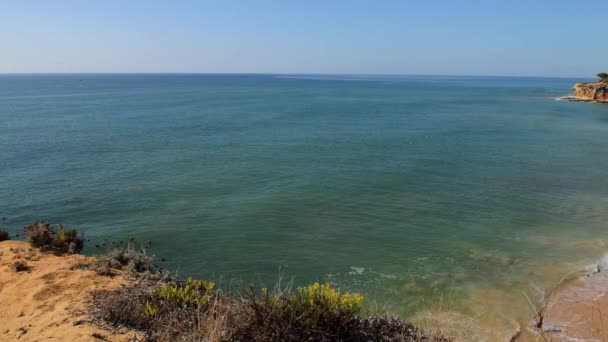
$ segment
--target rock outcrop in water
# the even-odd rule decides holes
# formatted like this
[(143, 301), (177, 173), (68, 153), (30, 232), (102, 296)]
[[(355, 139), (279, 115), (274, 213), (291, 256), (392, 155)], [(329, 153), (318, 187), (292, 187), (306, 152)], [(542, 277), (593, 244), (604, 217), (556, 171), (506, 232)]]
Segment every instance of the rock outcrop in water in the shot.
[(578, 99), (582, 101), (593, 101), (597, 102), (608, 103), (608, 81), (603, 81), (595, 83), (578, 83), (574, 85), (574, 95)]
[(608, 80), (604, 79), (596, 83), (578, 83), (574, 85), (573, 89), (574, 93), (574, 97), (568, 98), (568, 100), (579, 101), (591, 102), (604, 103), (608, 103)]

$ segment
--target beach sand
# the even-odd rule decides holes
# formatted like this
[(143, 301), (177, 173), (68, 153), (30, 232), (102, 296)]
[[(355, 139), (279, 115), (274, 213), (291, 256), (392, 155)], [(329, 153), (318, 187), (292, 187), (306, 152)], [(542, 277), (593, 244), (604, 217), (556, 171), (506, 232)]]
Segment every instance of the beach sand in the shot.
[(608, 341), (608, 298), (607, 294), (608, 284), (608, 269), (604, 271), (587, 275), (574, 282), (557, 293), (554, 299), (550, 301), (545, 311), (545, 330), (554, 331), (548, 335), (564, 338), (564, 340), (570, 339)]
[(608, 269), (601, 270), (600, 266), (597, 271), (591, 272), (566, 283), (559, 287), (549, 299), (542, 313), (544, 317), (542, 332), (534, 327), (532, 321), (528, 326), (523, 328), (520, 337), (515, 341), (608, 341), (608, 288)]

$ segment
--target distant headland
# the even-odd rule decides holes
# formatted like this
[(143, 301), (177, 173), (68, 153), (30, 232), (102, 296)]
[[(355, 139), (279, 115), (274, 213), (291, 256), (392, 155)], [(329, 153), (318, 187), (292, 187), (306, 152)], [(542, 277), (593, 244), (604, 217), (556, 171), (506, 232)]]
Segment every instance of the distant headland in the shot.
[(598, 82), (592, 83), (578, 83), (573, 86), (574, 96), (569, 96), (562, 98), (563, 100), (572, 101), (590, 102), (603, 103), (608, 103), (608, 73), (600, 73), (596, 75), (599, 78)]

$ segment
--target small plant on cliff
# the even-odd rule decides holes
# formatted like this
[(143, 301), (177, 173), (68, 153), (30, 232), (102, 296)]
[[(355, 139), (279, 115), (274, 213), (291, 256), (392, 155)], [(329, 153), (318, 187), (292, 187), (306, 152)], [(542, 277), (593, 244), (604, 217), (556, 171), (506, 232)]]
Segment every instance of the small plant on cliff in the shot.
[(78, 254), (84, 246), (84, 240), (75, 229), (67, 229), (62, 225), (58, 225), (57, 229), (45, 222), (41, 222), (25, 227), (25, 232), (29, 242), (34, 247), (46, 250), (51, 250), (60, 253)]
[(10, 237), (8, 232), (1, 230), (0, 231), (0, 242), (8, 240), (10, 240)]
[(153, 298), (176, 305), (185, 305), (183, 306), (192, 305), (202, 307), (209, 303), (210, 299), (210, 296), (206, 294), (206, 290), (200, 291), (195, 288), (188, 286), (172, 285), (164, 286), (153, 292)]
[(149, 302), (147, 302), (145, 306), (144, 311), (145, 316), (152, 318), (158, 316), (160, 312), (160, 308), (154, 304), (152, 304)]
[(27, 237), (29, 242), (33, 247), (38, 248), (43, 248), (51, 245), (52, 241), (52, 236), (54, 233), (52, 226), (49, 224), (44, 222), (40, 222), (25, 227), (25, 233)]
[(608, 81), (608, 73), (598, 73), (597, 76), (600, 80), (601, 82), (605, 82)]
[(194, 279), (190, 277), (186, 279), (186, 284), (189, 286), (199, 290), (203, 290), (207, 292), (211, 292), (214, 288), (215, 287), (215, 283), (208, 281)]
[(154, 263), (154, 257), (147, 254), (147, 247), (136, 248), (131, 240), (125, 244), (121, 242), (117, 243), (113, 241), (106, 240), (101, 246), (112, 248), (104, 254), (97, 256), (96, 260), (92, 267), (98, 274), (109, 276), (114, 275), (114, 270), (120, 270), (125, 269), (132, 274), (149, 273), (153, 273), (156, 271)]
[(20, 272), (29, 271), (30, 269), (30, 268), (25, 261), (21, 260), (17, 260), (19, 261), (15, 261), (11, 266), (12, 269), (16, 272)]
[(329, 284), (322, 284), (316, 283), (306, 287), (298, 289), (299, 293), (299, 297), (306, 305), (314, 306), (321, 302), (327, 305), (332, 310), (337, 310), (346, 312), (350, 312), (354, 314), (361, 310), (364, 299), (363, 295), (347, 293), (342, 294)]
[(59, 225), (59, 228), (57, 232), (54, 237), (53, 246), (59, 250), (64, 251), (71, 254), (77, 254), (83, 249), (84, 245), (84, 240), (79, 236), (78, 232), (74, 229), (66, 229), (63, 225)]

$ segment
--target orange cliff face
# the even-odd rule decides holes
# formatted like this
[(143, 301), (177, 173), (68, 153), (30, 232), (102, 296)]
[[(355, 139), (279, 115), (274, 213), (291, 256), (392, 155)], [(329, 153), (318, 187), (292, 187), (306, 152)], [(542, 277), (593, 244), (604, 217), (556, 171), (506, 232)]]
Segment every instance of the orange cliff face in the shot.
[(603, 81), (595, 83), (579, 83), (575, 84), (573, 89), (577, 99), (583, 101), (591, 101), (601, 103), (608, 103), (608, 81)]

